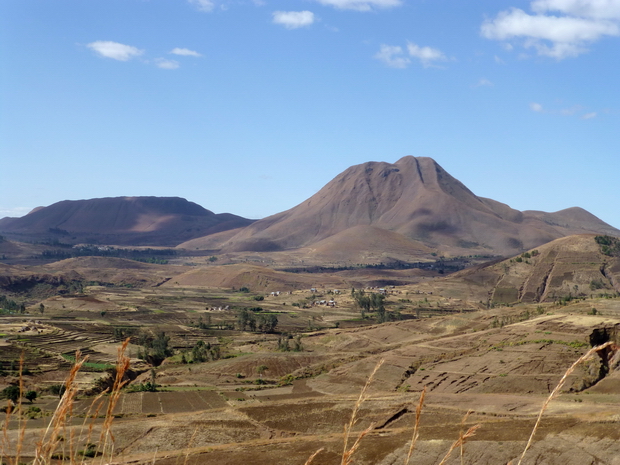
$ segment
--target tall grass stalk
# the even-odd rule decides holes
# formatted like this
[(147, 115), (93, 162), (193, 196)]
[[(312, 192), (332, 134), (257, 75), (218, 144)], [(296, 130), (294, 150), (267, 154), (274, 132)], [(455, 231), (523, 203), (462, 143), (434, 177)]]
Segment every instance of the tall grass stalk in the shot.
[(372, 424), (366, 429), (359, 434), (355, 442), (351, 448), (347, 448), (352, 430), (358, 420), (358, 413), (361, 406), (368, 397), (367, 391), (377, 372), (384, 362), (382, 358), (376, 365), (366, 382), (353, 409), (349, 423), (344, 425), (344, 446), (341, 461), (341, 465), (349, 465), (352, 461), (352, 456), (359, 447), (361, 440), (371, 431), (374, 426)]
[(324, 450), (324, 448), (320, 448), (310, 456), (304, 464), (305, 465), (310, 465), (314, 459), (318, 454)]
[(468, 429), (464, 434), (460, 433), (459, 439), (454, 442), (442, 460), (439, 465), (444, 465), (455, 449), (459, 447), (463, 446), (466, 441), (475, 435), (476, 431), (482, 426), (480, 425), (475, 425)]
[(411, 457), (415, 448), (415, 446), (419, 436), (419, 426), (422, 408), (426, 393), (426, 385), (422, 391), (416, 408), (416, 412), (414, 428), (410, 447), (404, 463), (404, 465), (408, 465)]
[(113, 413), (121, 394), (121, 390), (128, 381), (123, 379), (130, 366), (130, 359), (125, 354), (130, 340), (128, 337), (117, 350), (117, 357), (114, 383), (108, 401), (108, 405), (100, 437), (99, 444), (102, 450), (97, 449), (97, 453), (101, 453), (101, 458), (100, 463), (104, 465), (105, 461), (106, 451), (108, 455), (108, 460), (111, 460), (114, 452), (114, 436), (111, 429), (112, 422), (114, 418)]
[(24, 361), (24, 354), (22, 351), (19, 364), (19, 396), (16, 407), (9, 398), (7, 405), (5, 421), (3, 427), (2, 440), (0, 444), (0, 464), (4, 464), (3, 460), (5, 457), (9, 457), (11, 442), (8, 436), (8, 431), (10, 422), (13, 415), (17, 415), (18, 427), (17, 429), (18, 433), (15, 450), (15, 456), (13, 462), (16, 465), (20, 464), (20, 459), (27, 420), (22, 418), (22, 397), (24, 394), (23, 371)]
[(82, 358), (80, 351), (77, 351), (75, 364), (73, 365), (65, 383), (65, 390), (40, 441), (36, 444), (34, 465), (45, 465), (50, 463), (53, 455), (62, 439), (60, 432), (64, 430), (72, 408), (77, 391), (76, 378), (79, 371), (86, 358)]
[(564, 374), (557, 385), (548, 397), (543, 404), (534, 427), (523, 452), (517, 464), (517, 465), (521, 465), (523, 458), (533, 442), (533, 439), (538, 428), (542, 417), (548, 406), (553, 399), (558, 396), (561, 389), (564, 385), (567, 379), (574, 371), (578, 365), (595, 354), (613, 345), (615, 345), (610, 341), (594, 347), (574, 362)]
[[(459, 433), (459, 437), (462, 439), (464, 436), (464, 431), (465, 423), (466, 423), (469, 416), (473, 411), (469, 410), (463, 418), (462, 422), (461, 423), (461, 428)], [(460, 457), (461, 465), (464, 465), (464, 445), (465, 441), (462, 440), (460, 446)]]
[(20, 357), (19, 366), (19, 396), (17, 412), (18, 418), (18, 434), (19, 436), (17, 440), (15, 463), (17, 465), (20, 463), (20, 460), (23, 443), (25, 432), (27, 420), (22, 417), (23, 410), (22, 406), (24, 391), (23, 373), (24, 361), (24, 352), (22, 352)]
[(184, 464), (182, 465), (187, 465), (188, 460), (190, 453), (190, 449), (192, 446), (195, 438), (198, 431), (198, 426), (196, 426), (188, 444), (186, 447), (186, 451), (185, 455)]

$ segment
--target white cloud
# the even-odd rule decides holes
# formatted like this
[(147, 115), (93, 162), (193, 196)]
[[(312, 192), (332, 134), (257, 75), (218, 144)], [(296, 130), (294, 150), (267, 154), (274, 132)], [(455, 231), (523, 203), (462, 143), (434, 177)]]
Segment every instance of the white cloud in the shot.
[(409, 55), (420, 60), (421, 63), (425, 68), (433, 65), (437, 61), (446, 61), (447, 59), (444, 54), (440, 50), (426, 46), (425, 47), (421, 47), (416, 44), (412, 43), (408, 43), (407, 48)]
[(388, 66), (402, 69), (407, 67), (411, 62), (411, 60), (405, 56), (402, 47), (398, 46), (391, 46), (382, 44), (380, 50), (378, 53), (374, 55), (374, 58), (384, 62)]
[(215, 8), (215, 4), (213, 0), (188, 0), (189, 3), (195, 5), (198, 10), (204, 12), (210, 12)]
[(138, 56), (142, 55), (144, 51), (132, 46), (127, 45), (111, 41), (97, 41), (87, 44), (87, 47), (91, 49), (101, 56), (121, 61), (127, 61)]
[(532, 10), (538, 13), (545, 13), (551, 11), (555, 11), (574, 16), (601, 19), (620, 19), (620, 0), (534, 0), (531, 4)]
[(591, 119), (596, 117), (597, 115), (597, 113), (595, 112), (589, 112), (591, 113), (587, 113), (581, 116), (582, 119)]
[(179, 68), (180, 64), (176, 61), (163, 58), (156, 58), (155, 61), (156, 66), (162, 69), (166, 69), (170, 70)]
[(533, 102), (529, 104), (531, 110), (535, 112), (539, 112), (539, 113), (544, 111), (542, 105), (538, 103)]
[(324, 5), (332, 6), (338, 9), (347, 9), (361, 11), (371, 11), (377, 8), (390, 8), (402, 5), (403, 1), (401, 0), (316, 0), (320, 3)]
[[(521, 39), (523, 47), (535, 49), (539, 55), (561, 59), (577, 56), (588, 51), (587, 45), (597, 41), (606, 36), (620, 36), (620, 28), (616, 20), (620, 19), (620, 0), (536, 0), (530, 5), (537, 14), (529, 14), (518, 8), (514, 8), (499, 13), (496, 18), (485, 21), (480, 28), (482, 36), (489, 39), (505, 41)], [(560, 16), (546, 14), (550, 11), (559, 11), (566, 15)]]
[(387, 65), (394, 68), (407, 68), (411, 63), (411, 58), (415, 58), (419, 60), (422, 65), (426, 68), (434, 65), (438, 61), (447, 61), (446, 57), (440, 50), (429, 47), (421, 47), (416, 44), (409, 42), (405, 50), (399, 46), (393, 46), (382, 44), (379, 52), (374, 55), (374, 58), (378, 59)]
[(282, 25), (288, 29), (295, 29), (312, 25), (314, 23), (315, 19), (314, 13), (307, 11), (275, 11), (273, 14), (273, 23)]
[(185, 48), (175, 48), (170, 52), (168, 53), (173, 54), (181, 56), (187, 56), (199, 57), (203, 56), (199, 53), (195, 51)]

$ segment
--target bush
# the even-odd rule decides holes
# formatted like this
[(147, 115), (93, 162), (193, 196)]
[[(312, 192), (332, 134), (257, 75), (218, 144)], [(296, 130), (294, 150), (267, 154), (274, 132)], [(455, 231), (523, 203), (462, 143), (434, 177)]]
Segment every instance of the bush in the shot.
[(25, 393), (24, 397), (31, 403), (37, 398), (37, 392), (33, 390), (30, 390)]
[(12, 385), (3, 389), (1, 394), (3, 398), (11, 400), (13, 403), (17, 403), (20, 397), (21, 392), (19, 386)]

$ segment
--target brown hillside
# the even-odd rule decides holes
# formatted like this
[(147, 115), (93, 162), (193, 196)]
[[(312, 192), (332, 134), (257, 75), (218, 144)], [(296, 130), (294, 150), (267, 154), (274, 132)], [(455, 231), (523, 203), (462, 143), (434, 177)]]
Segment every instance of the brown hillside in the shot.
[(551, 302), (572, 297), (588, 297), (606, 293), (613, 294), (620, 291), (620, 258), (603, 254), (593, 235), (578, 235), (558, 239), (534, 249), (538, 252), (529, 251), (527, 255), (523, 255), (491, 264), (461, 271), (442, 280), (440, 287), (454, 289), (454, 292), (468, 292), (468, 299), (489, 300), (495, 303), (538, 302)]
[(369, 225), (397, 233), (409, 239), (422, 242), (426, 246), (450, 253), (465, 254), (476, 253), (510, 255), (570, 234), (585, 233), (600, 233), (620, 235), (619, 231), (581, 209), (570, 209), (554, 213), (532, 212), (520, 212), (493, 200), (479, 198), (430, 158), (406, 156), (393, 164), (382, 162), (371, 162), (351, 167), (339, 175), (316, 194), (301, 204), (289, 210), (258, 221), (244, 229), (221, 245), (224, 251), (277, 251), (311, 246), (349, 228)]
[(48, 207), (38, 208), (21, 218), (3, 218), (0, 222), (0, 229), (4, 234), (17, 236), (22, 240), (31, 236), (53, 236), (62, 242), (74, 243), (79, 242), (140, 245), (164, 245), (173, 246), (190, 239), (248, 225), (253, 221), (230, 214), (216, 214), (192, 202), (176, 197), (118, 197), (71, 201), (61, 201)]
[(166, 283), (161, 287), (172, 287), (176, 286), (189, 287), (200, 286), (218, 288), (236, 288), (247, 287), (254, 291), (264, 291), (268, 292), (277, 291), (289, 291), (310, 288), (316, 285), (319, 279), (322, 286), (330, 288), (351, 287), (345, 280), (331, 276), (322, 274), (320, 276), (301, 273), (288, 273), (271, 269), (263, 266), (244, 264), (231, 265), (197, 268), (179, 275)]
[(352, 263), (375, 263), (383, 261), (388, 262), (406, 259), (412, 261), (427, 257), (433, 250), (419, 242), (408, 238), (400, 234), (373, 226), (360, 225), (352, 227), (321, 240), (304, 250), (307, 254), (326, 263), (335, 262), (342, 263), (348, 261)]

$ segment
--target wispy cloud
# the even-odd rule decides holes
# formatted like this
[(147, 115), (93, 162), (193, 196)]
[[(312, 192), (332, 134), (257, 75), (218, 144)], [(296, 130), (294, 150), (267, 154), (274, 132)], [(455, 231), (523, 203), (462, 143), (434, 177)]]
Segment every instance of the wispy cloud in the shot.
[(403, 0), (315, 0), (322, 4), (334, 7), (338, 9), (346, 9), (360, 11), (372, 11), (376, 9), (382, 9), (396, 7), (403, 4)]
[(394, 46), (382, 44), (379, 51), (373, 56), (387, 65), (394, 68), (406, 68), (411, 64), (412, 59), (416, 59), (426, 68), (435, 65), (436, 62), (447, 60), (445, 54), (438, 49), (426, 46), (422, 47), (414, 43), (409, 42), (405, 50), (399, 46)]
[(171, 60), (163, 58), (157, 58), (156, 60), (155, 58), (155, 63), (158, 68), (170, 70), (176, 69), (180, 66), (178, 62), (174, 60)]
[(533, 102), (529, 104), (530, 109), (535, 112), (543, 112), (543, 107), (541, 104), (534, 102)]
[(566, 107), (545, 108), (542, 104), (535, 102), (531, 102), (529, 105), (530, 110), (537, 113), (542, 113), (550, 115), (563, 116), (568, 117), (572, 116), (576, 116), (580, 118), (585, 120), (594, 118), (597, 116), (597, 112), (590, 112), (584, 113), (585, 110), (583, 106), (578, 104)]
[(494, 84), (492, 82), (485, 78), (481, 78), (473, 87), (492, 87)]
[(388, 67), (398, 68), (402, 69), (407, 67), (412, 62), (409, 58), (405, 56), (403, 48), (399, 46), (391, 46), (382, 44), (379, 51), (373, 57), (385, 63)]
[(620, 1), (616, 0), (534, 0), (531, 4), (532, 10), (538, 13), (544, 13), (550, 11), (556, 11), (575, 16), (599, 19), (620, 19)]
[(314, 13), (306, 10), (304, 11), (277, 11), (273, 12), (273, 23), (281, 25), (288, 29), (295, 29), (312, 25), (315, 21)]
[(199, 53), (195, 51), (185, 48), (175, 48), (170, 52), (168, 53), (181, 56), (187, 56), (199, 57), (203, 56)]
[(407, 48), (408, 52), (411, 57), (417, 58), (424, 67), (429, 67), (433, 65), (439, 61), (446, 61), (447, 59), (443, 52), (438, 49), (427, 46), (421, 47), (414, 43), (408, 43)]
[(133, 46), (111, 41), (96, 41), (88, 44), (87, 47), (93, 50), (100, 56), (113, 59), (120, 61), (126, 61), (139, 56), (145, 52)]
[(606, 36), (620, 36), (620, 0), (534, 0), (530, 5), (534, 15), (517, 8), (513, 8), (501, 12), (493, 19), (486, 20), (481, 27), (481, 33), (483, 37), (494, 40), (507, 41), (520, 40), (523, 47), (534, 49), (538, 55), (551, 57), (559, 60), (580, 55), (588, 51), (588, 46)]
[(212, 12), (215, 7), (215, 2), (212, 0), (188, 0), (189, 3), (194, 5), (198, 11), (207, 12)]

